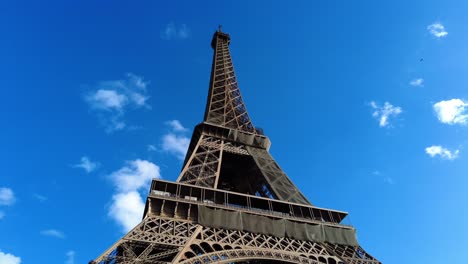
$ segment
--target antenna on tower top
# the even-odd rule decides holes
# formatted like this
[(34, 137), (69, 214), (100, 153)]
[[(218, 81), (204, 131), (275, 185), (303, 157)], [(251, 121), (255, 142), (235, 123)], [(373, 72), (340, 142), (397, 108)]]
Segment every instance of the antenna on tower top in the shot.
[(221, 34), (222, 30), (222, 25), (219, 25), (218, 28), (218, 32), (220, 32)]

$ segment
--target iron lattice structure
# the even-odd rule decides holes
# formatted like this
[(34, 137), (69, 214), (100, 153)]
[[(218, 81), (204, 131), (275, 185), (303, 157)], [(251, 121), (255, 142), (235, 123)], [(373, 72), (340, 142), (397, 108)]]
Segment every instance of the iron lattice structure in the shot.
[(278, 263), (377, 264), (381, 263), (363, 250), (356, 241), (354, 228), (341, 223), (348, 213), (313, 206), (281, 169), (269, 153), (270, 140), (253, 126), (241, 96), (229, 50), (230, 36), (218, 30), (214, 35), (211, 44), (214, 50), (208, 98), (203, 122), (195, 127), (182, 170), (176, 182), (172, 182), (154, 179), (147, 200), (142, 222), (97, 258), (89, 263), (114, 264), (222, 263)]

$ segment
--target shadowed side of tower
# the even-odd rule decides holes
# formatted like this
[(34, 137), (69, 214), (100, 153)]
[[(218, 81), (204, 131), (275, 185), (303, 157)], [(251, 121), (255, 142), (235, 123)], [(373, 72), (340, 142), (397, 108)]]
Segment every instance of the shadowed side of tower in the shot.
[(313, 206), (278, 165), (269, 153), (270, 140), (255, 128), (244, 104), (236, 77), (229, 49), (230, 36), (219, 29), (214, 33), (211, 45), (214, 51), (207, 104), (203, 121), (195, 127), (181, 172), (176, 182), (153, 179), (147, 200), (142, 222), (91, 263), (233, 263), (326, 263), (330, 264), (347, 263), (352, 264), (381, 263), (364, 251), (357, 242), (354, 227), (341, 223), (348, 213)]

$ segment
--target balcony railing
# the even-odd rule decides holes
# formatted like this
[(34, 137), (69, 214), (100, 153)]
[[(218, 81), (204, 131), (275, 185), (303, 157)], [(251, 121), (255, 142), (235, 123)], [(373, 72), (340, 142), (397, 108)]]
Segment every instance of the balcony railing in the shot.
[(345, 212), (326, 209), (308, 205), (293, 203), (245, 194), (187, 184), (153, 179), (149, 197), (160, 198), (186, 204), (193, 204), (209, 206), (221, 208), (229, 210), (238, 210), (250, 213), (263, 215), (271, 217), (285, 218), (297, 221), (346, 226), (341, 223), (348, 214)]

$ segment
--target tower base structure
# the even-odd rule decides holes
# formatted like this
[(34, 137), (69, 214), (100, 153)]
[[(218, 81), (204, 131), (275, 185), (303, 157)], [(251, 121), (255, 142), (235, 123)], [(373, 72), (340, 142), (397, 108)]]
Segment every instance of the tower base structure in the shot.
[(115, 263), (129, 264), (134, 263), (156, 263), (160, 264), (177, 263), (275, 263), (321, 263), (336, 264), (340, 263), (359, 264), (369, 263), (376, 264), (381, 263), (365, 252), (358, 244), (355, 238), (355, 231), (352, 227), (338, 223), (346, 216), (345, 212), (325, 209), (307, 205), (293, 203), (216, 189), (154, 179), (145, 210), (145, 219), (92, 263), (106, 264)]

